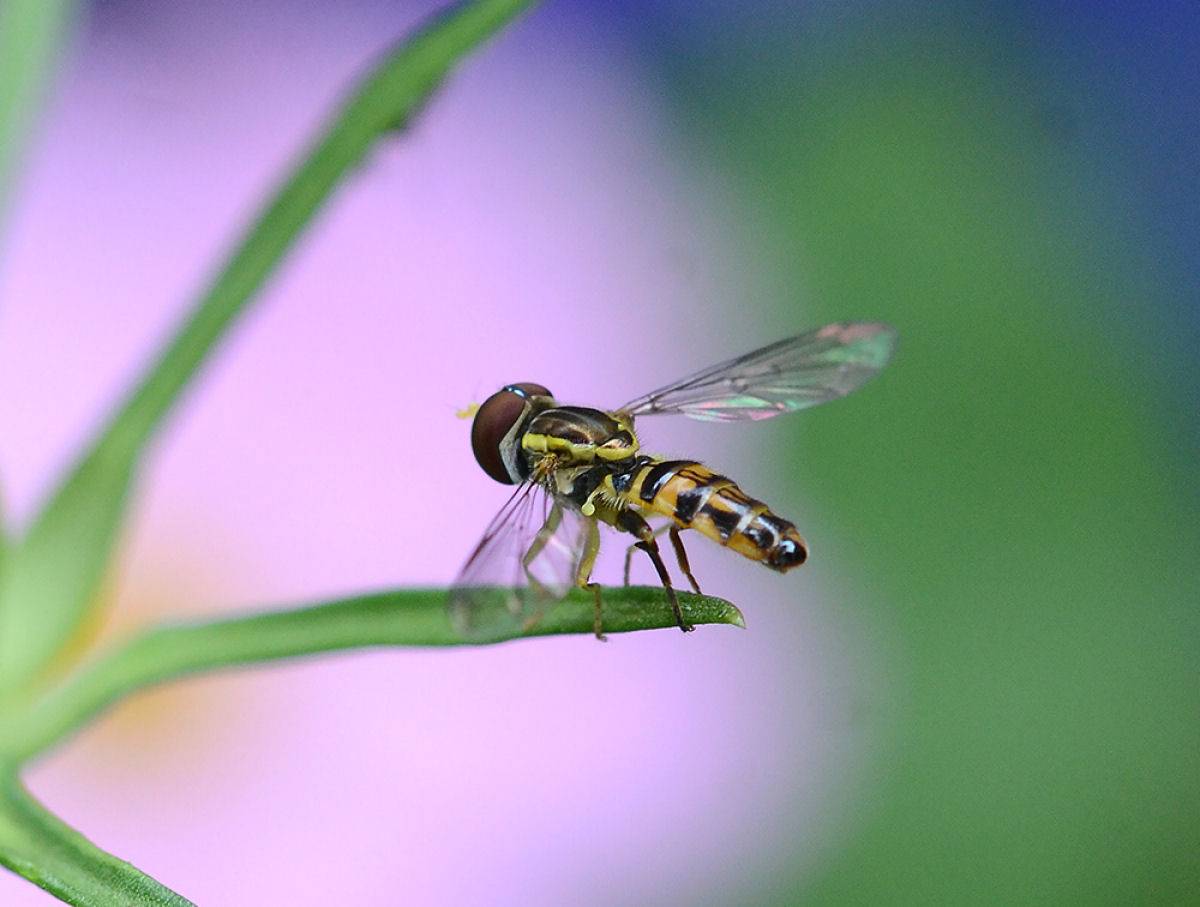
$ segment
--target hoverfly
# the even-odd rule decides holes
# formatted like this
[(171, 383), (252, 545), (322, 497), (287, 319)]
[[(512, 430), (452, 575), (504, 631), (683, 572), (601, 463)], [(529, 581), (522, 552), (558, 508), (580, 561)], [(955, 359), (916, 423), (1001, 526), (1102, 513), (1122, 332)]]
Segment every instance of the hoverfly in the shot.
[[(609, 411), (558, 404), (548, 389), (537, 383), (510, 384), (491, 396), (475, 411), (471, 434), (473, 452), (481, 468), (496, 481), (519, 486), (486, 530), (450, 592), (450, 618), (462, 636), (482, 638), (499, 626), (528, 629), (575, 584), (595, 594), (594, 633), (603, 640), (600, 585), (589, 581), (599, 548), (600, 522), (634, 537), (625, 559), (625, 584), (635, 547), (648, 554), (683, 631), (693, 629), (685, 620), (656, 539), (667, 532), (681, 572), (698, 594), (680, 533), (689, 528), (780, 573), (804, 563), (808, 549), (793, 524), (742, 491), (735, 482), (692, 460), (671, 460), (642, 453), (634, 428), (635, 418), (669, 412), (707, 421), (754, 421), (814, 406), (848, 394), (874, 377), (890, 359), (897, 336), (894, 328), (879, 322), (842, 322), (786, 339), (701, 371)], [(665, 524), (654, 529), (648, 520), (665, 517)]]

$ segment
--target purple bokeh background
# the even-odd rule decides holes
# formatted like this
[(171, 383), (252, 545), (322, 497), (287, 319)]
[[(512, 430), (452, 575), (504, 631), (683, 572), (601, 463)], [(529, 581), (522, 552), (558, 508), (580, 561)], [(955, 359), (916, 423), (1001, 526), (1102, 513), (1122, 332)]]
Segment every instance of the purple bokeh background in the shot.
[[(335, 197), (170, 422), (147, 471), (112, 588), (114, 634), (153, 619), (289, 604), (395, 585), (448, 584), (507, 491), (478, 471), (455, 411), (509, 380), (541, 380), (567, 401), (613, 405), (687, 371), (774, 338), (783, 327), (756, 322), (754, 301), (780, 291), (754, 270), (753, 237), (727, 230), (747, 221), (712, 175), (690, 171), (653, 84), (596, 30), (564, 31), (534, 15), (474, 56), (438, 95), (410, 134), (381, 148)], [(817, 555), (804, 572), (780, 579), (711, 546), (690, 546), (702, 584), (743, 604), (751, 629), (705, 628), (685, 639), (670, 631), (615, 638), (542, 640), (482, 650), (355, 653), (188, 681), (133, 698), (39, 765), (27, 778), (35, 794), (96, 842), (200, 903), (722, 903), (770, 867), (812, 865), (851, 820), (834, 808), (871, 734), (861, 715), (879, 669), (849, 660), (869, 647), (838, 612), (832, 521), (777, 493), (787, 464), (771, 461), (772, 426), (733, 428), (644, 424), (649, 447), (708, 458), (800, 522)], [(20, 523), (178, 320), (256, 205), (349, 82), (423, 9), (342, 16), (334, 7), (287, 18), (272, 4), (209, 3), (94, 17), (80, 33), (35, 144), (10, 226), (0, 293), (0, 464), (9, 519)], [(0, 903), (41, 905), (54, 899), (4, 873)], [(597, 577), (618, 580), (620, 544), (611, 544)]]

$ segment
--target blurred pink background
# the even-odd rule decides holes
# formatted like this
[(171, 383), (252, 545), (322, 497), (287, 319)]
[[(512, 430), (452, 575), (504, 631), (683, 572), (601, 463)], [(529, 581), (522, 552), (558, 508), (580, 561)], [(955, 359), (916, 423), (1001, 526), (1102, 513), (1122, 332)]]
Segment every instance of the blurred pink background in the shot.
[[(115, 633), (155, 619), (274, 607), (399, 585), (448, 584), (508, 491), (478, 471), (456, 410), (512, 380), (540, 380), (567, 402), (611, 406), (696, 368), (811, 325), (758, 322), (759, 302), (785, 291), (757, 266), (754, 238), (729, 227), (755, 223), (710, 174), (691, 171), (652, 85), (602, 33), (561, 29), (535, 13), (470, 59), (435, 98), (410, 134), (384, 145), (338, 193), (172, 419), (146, 473), (113, 588)], [(815, 553), (805, 570), (782, 579), (698, 539), (689, 548), (703, 588), (739, 602), (750, 626), (612, 637), (547, 639), (478, 650), (357, 652), (196, 679), (135, 697), (38, 765), (27, 779), (35, 794), (88, 837), (201, 904), (724, 903), (768, 867), (812, 865), (854, 820), (834, 807), (857, 777), (883, 669), (851, 655), (872, 650), (835, 579), (835, 556), (854, 556), (831, 517), (780, 491), (795, 464), (772, 461), (774, 426), (710, 427), (644, 422), (649, 448), (707, 459), (798, 523)], [(24, 523), (47, 487), (179, 319), (257, 205), (347, 86), (400, 31), (395, 14), (278, 16), (272, 4), (140, 7), (137, 16), (96, 17), (80, 31), (35, 143), (7, 238), (0, 289), (0, 462), (9, 521)], [(0, 904), (55, 903), (17, 877), (0, 873)], [(598, 579), (618, 583), (622, 544), (611, 537)]]

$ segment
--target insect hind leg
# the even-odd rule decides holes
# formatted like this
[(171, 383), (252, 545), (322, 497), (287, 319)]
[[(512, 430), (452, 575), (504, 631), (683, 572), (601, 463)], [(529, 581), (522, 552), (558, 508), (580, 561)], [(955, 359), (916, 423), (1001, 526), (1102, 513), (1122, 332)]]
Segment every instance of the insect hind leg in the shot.
[[(635, 550), (643, 550), (639, 544), (635, 542), (627, 547), (625, 555), (623, 578), (624, 586), (630, 586), (631, 567), (633, 556)], [(654, 529), (651, 533), (652, 538), (656, 538), (670, 528), (669, 525)], [(637, 534), (635, 530), (631, 530), (635, 535)]]
[(678, 625), (682, 631), (689, 632), (695, 628), (684, 620), (680, 605), (658, 547), (656, 537), (662, 530), (654, 531), (644, 519), (630, 510), (623, 510), (618, 523), (618, 528), (631, 533), (639, 539), (627, 552), (626, 565), (626, 584), (628, 584), (629, 563), (633, 548), (639, 548), (647, 553), (651, 560), (666, 592)]
[(678, 526), (671, 524), (669, 528), (669, 535), (679, 567), (689, 582), (696, 595), (702, 593), (691, 570), (688, 558)]
[[(651, 536), (656, 539), (665, 532), (669, 534), (678, 565), (696, 594), (702, 594), (698, 584), (691, 570), (689, 560), (682, 539), (679, 527), (673, 523), (669, 523), (652, 531)], [(624, 585), (630, 585), (631, 565), (634, 551), (638, 549), (647, 550), (639, 543), (634, 543), (627, 547), (624, 566)]]

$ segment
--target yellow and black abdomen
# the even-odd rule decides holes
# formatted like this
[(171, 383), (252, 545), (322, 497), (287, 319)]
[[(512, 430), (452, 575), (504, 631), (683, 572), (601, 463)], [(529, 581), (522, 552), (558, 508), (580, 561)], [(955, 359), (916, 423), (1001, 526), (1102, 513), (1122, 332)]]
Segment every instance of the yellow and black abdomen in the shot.
[(726, 547), (781, 572), (801, 564), (808, 557), (805, 543), (792, 523), (774, 514), (767, 505), (750, 497), (731, 480), (694, 461), (639, 458), (633, 469), (613, 477), (613, 486), (627, 505), (669, 517), (681, 528), (693, 529)]

